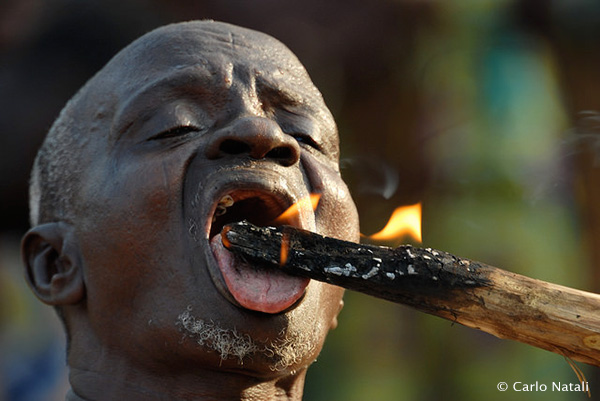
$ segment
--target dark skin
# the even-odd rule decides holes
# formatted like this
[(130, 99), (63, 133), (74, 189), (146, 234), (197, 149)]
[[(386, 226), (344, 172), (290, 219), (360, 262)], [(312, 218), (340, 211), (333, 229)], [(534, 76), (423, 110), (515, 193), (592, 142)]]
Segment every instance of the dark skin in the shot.
[[(336, 326), (342, 303), (342, 289), (325, 284), (280, 276), (265, 267), (246, 268), (235, 262), (229, 278), (209, 242), (227, 221), (245, 218), (260, 224), (273, 224), (275, 217), (293, 203), (313, 192), (322, 195), (316, 212), (305, 206), (289, 223), (330, 236), (357, 242), (359, 236), (356, 210), (338, 169), (339, 150), (336, 126), (319, 93), (294, 55), (277, 41), (262, 34), (224, 24), (205, 22), (171, 26), (148, 34), (120, 53), (92, 80), (75, 106), (89, 139), (84, 149), (86, 164), (72, 219), (44, 223), (32, 228), (23, 238), (23, 254), (31, 287), (42, 301), (63, 308), (71, 339), (68, 361), (72, 388), (68, 400), (252, 400), (301, 400), (306, 370), (319, 353), (328, 331)], [(250, 340), (261, 350), (237, 357), (220, 353), (208, 342), (201, 344), (181, 324), (184, 313)], [(251, 293), (248, 282), (260, 284), (265, 280), (279, 291), (264, 297)], [(261, 351), (267, 345), (283, 350), (304, 350), (287, 360), (271, 350)], [(227, 194), (235, 201), (223, 217), (214, 217)], [(251, 278), (236, 286), (225, 281), (247, 270)]]

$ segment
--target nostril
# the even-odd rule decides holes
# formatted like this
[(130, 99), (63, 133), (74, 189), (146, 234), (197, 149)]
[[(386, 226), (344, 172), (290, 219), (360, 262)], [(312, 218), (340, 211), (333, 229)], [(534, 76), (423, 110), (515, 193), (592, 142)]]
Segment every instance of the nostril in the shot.
[(250, 152), (251, 148), (247, 143), (241, 141), (229, 139), (225, 139), (220, 145), (219, 148), (221, 152), (228, 154), (235, 155)]
[(276, 160), (288, 160), (294, 157), (293, 150), (288, 147), (281, 146), (271, 149), (265, 156), (265, 158), (268, 158)]
[(209, 138), (205, 151), (206, 157), (210, 159), (218, 159), (224, 157), (248, 157), (254, 160), (266, 159), (286, 167), (296, 164), (300, 158), (300, 146), (293, 136), (284, 133), (276, 122), (263, 117), (241, 117), (214, 132)]

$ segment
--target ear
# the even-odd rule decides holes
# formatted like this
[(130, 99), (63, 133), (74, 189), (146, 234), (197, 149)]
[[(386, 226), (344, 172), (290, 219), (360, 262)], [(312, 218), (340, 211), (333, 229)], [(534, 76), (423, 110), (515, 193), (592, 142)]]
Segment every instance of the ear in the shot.
[(84, 282), (79, 249), (74, 239), (73, 229), (69, 224), (61, 222), (41, 224), (31, 229), (24, 235), (21, 245), (21, 251), (26, 270), (26, 278), (32, 290), (41, 301), (50, 305), (63, 305), (76, 304), (84, 298)]

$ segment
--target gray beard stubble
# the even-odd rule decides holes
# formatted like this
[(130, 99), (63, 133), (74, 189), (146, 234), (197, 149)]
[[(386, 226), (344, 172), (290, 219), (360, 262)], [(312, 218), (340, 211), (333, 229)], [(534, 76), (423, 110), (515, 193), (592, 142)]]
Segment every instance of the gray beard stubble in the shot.
[(192, 315), (192, 307), (188, 306), (177, 318), (177, 324), (184, 335), (184, 340), (187, 336), (200, 346), (220, 355), (221, 360), (236, 359), (239, 365), (243, 365), (244, 361), (258, 355), (269, 360), (271, 371), (282, 371), (300, 364), (316, 350), (321, 324), (314, 322), (307, 327), (312, 327), (312, 331), (291, 331), (285, 328), (277, 338), (263, 342), (258, 342), (248, 334), (244, 334), (233, 328), (224, 328), (211, 321), (208, 322)]

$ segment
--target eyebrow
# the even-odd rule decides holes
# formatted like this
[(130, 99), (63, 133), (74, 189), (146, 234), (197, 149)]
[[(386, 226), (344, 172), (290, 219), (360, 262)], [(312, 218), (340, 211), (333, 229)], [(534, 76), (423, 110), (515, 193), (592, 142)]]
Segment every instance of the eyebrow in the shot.
[(288, 86), (279, 82), (275, 82), (264, 77), (256, 77), (256, 88), (259, 98), (267, 97), (265, 100), (276, 100), (281, 104), (294, 107), (297, 106), (304, 106), (312, 110), (315, 108), (311, 105), (313, 96), (309, 92), (309, 96), (291, 88)]
[[(309, 81), (311, 87), (304, 87), (305, 90), (301, 91), (294, 90), (290, 86), (280, 82), (276, 82), (264, 77), (257, 77), (256, 82), (256, 87), (260, 99), (265, 95), (267, 101), (272, 100), (278, 101), (274, 105), (288, 106), (293, 108), (298, 107), (305, 109), (312, 117), (325, 125), (335, 129), (335, 122), (326, 116), (330, 113), (318, 89)], [(333, 127), (329, 126), (333, 123)]]
[(162, 76), (148, 83), (128, 97), (124, 100), (122, 105), (117, 109), (111, 126), (110, 135), (116, 141), (129, 129), (134, 122), (144, 115), (144, 110), (139, 109), (147, 107), (146, 100), (159, 96), (169, 95), (169, 97), (175, 95), (206, 92), (206, 88), (215, 78), (211, 72), (205, 69), (198, 68), (198, 66), (191, 66), (180, 69), (176, 73), (165, 76)]

